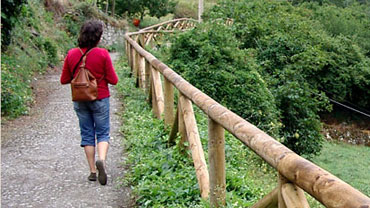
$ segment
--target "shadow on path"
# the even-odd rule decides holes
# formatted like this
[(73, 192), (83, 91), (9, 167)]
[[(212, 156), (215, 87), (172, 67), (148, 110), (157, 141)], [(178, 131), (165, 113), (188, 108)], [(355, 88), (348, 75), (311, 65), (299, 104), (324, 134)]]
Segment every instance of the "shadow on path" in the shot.
[[(121, 125), (120, 116), (122, 109), (113, 87), (111, 87), (111, 143), (107, 160), (108, 182), (106, 186), (102, 186), (97, 182), (88, 181), (89, 170), (83, 150), (79, 145), (80, 139), (78, 121), (74, 111), (71, 99), (70, 85), (60, 85), (59, 80), (61, 69), (56, 69), (50, 71), (36, 82), (35, 88), (36, 92), (36, 103), (32, 109), (30, 115), (6, 122), (2, 125), (1, 170), (1, 207), (90, 207), (102, 208), (107, 207), (133, 207), (134, 202), (131, 198), (130, 188), (121, 186), (119, 181), (124, 175), (125, 171), (122, 167), (122, 163), (125, 159), (122, 152), (123, 147), (121, 145), (122, 136), (119, 131)], [(113, 60), (118, 54), (112, 54)]]

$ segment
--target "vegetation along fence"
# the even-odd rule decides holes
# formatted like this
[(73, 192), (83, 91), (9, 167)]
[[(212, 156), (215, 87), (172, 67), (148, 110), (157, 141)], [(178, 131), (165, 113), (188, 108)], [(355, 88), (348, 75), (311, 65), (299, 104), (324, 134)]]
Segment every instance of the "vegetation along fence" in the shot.
[[(125, 34), (126, 48), (129, 63), (133, 74), (137, 79), (137, 85), (147, 91), (152, 104), (154, 116), (161, 119), (164, 114), (164, 122), (172, 127), (169, 139), (169, 144), (174, 144), (175, 135), (179, 132), (181, 136), (180, 146), (185, 141), (189, 142), (191, 153), (202, 198), (209, 198), (212, 207), (218, 207), (225, 204), (226, 188), (225, 151), (224, 128), (250, 148), (279, 172), (278, 186), (253, 206), (254, 208), (267, 207), (309, 207), (303, 191), (307, 192), (327, 207), (358, 208), (370, 208), (370, 199), (362, 193), (323, 169), (298, 155), (250, 123), (221, 105), (193, 86), (171, 69), (144, 49), (142, 48), (163, 34), (175, 31), (190, 29), (196, 24), (195, 20), (183, 18), (166, 22), (146, 28), (138, 32)], [(193, 103), (208, 115), (208, 123), (209, 169), (207, 165), (204, 155), (193, 110)], [(174, 97), (174, 88), (178, 90), (179, 96), (177, 110), (175, 114)], [(164, 78), (162, 87), (161, 74)], [(225, 24), (233, 24), (228, 22)]]

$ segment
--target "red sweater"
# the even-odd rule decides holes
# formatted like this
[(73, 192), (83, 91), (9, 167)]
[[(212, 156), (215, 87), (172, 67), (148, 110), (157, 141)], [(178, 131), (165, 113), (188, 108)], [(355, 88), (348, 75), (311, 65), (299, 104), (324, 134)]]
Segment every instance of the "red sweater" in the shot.
[[(94, 48), (87, 54), (86, 61), (86, 68), (94, 75), (97, 80), (99, 80), (104, 76), (102, 80), (98, 82), (98, 99), (102, 99), (110, 96), (108, 84), (116, 85), (118, 81), (118, 77), (114, 69), (109, 53), (106, 49), (100, 48)], [(63, 68), (60, 80), (61, 84), (67, 84), (71, 82), (72, 78), (71, 74), (72, 74), (74, 68), (80, 59), (82, 55), (78, 48), (72, 48), (68, 53), (65, 59)], [(82, 52), (83, 50), (84, 54), (87, 48), (82, 48)], [(79, 68), (77, 68), (74, 77), (77, 73)]]

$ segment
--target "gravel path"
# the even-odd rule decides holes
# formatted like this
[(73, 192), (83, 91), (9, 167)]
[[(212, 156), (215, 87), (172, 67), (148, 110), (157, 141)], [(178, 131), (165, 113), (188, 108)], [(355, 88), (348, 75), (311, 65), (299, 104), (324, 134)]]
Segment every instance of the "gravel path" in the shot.
[[(60, 68), (49, 72), (39, 80), (36, 81), (35, 89), (37, 97), (36, 102), (29, 116), (21, 117), (15, 120), (6, 122), (2, 125), (1, 170), (1, 207), (55, 207), (59, 208), (68, 207), (95, 207), (99, 208), (108, 207), (133, 207), (134, 202), (131, 198), (130, 188), (120, 185), (120, 181), (126, 171), (121, 166), (125, 158), (122, 151), (121, 141), (123, 137), (118, 130), (121, 125), (120, 116), (122, 109), (113, 87), (111, 99), (111, 143), (107, 160), (108, 182), (106, 186), (102, 186), (97, 182), (88, 181), (89, 170), (83, 150), (79, 145), (80, 141), (78, 121), (73, 108), (69, 85), (59, 85)], [(114, 60), (117, 54), (112, 54)]]

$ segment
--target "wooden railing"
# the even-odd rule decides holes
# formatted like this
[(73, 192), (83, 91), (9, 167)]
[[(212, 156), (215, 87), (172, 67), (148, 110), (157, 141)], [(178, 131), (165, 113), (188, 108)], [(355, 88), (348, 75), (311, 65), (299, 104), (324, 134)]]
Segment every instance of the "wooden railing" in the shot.
[[(174, 30), (180, 25), (178, 29), (183, 30), (194, 26), (195, 21), (188, 19), (181, 19), (167, 22), (146, 28), (138, 32), (125, 34), (128, 61), (133, 73), (137, 78), (138, 86), (146, 89), (151, 100), (154, 114), (160, 120), (164, 114), (164, 121), (167, 125), (172, 127), (168, 143), (173, 144), (178, 131), (181, 136), (180, 146), (185, 141), (189, 142), (191, 152), (201, 195), (205, 199), (209, 197), (211, 206), (218, 207), (225, 204), (226, 188), (225, 151), (224, 128), (251, 149), (278, 171), (278, 186), (253, 206), (254, 208), (267, 207), (309, 207), (303, 191), (308, 193), (327, 207), (344, 208), (370, 208), (370, 199), (362, 193), (328, 172), (298, 155), (250, 123), (221, 105), (192, 85), (163, 63), (143, 48), (152, 38), (149, 34), (159, 33), (162, 29), (166, 31), (169, 29)], [(193, 103), (201, 109), (208, 117), (208, 143), (209, 167), (207, 167), (193, 111)], [(174, 91), (175, 87), (179, 93), (178, 106), (175, 114), (174, 97)], [(161, 79), (163, 75), (163, 86)]]

